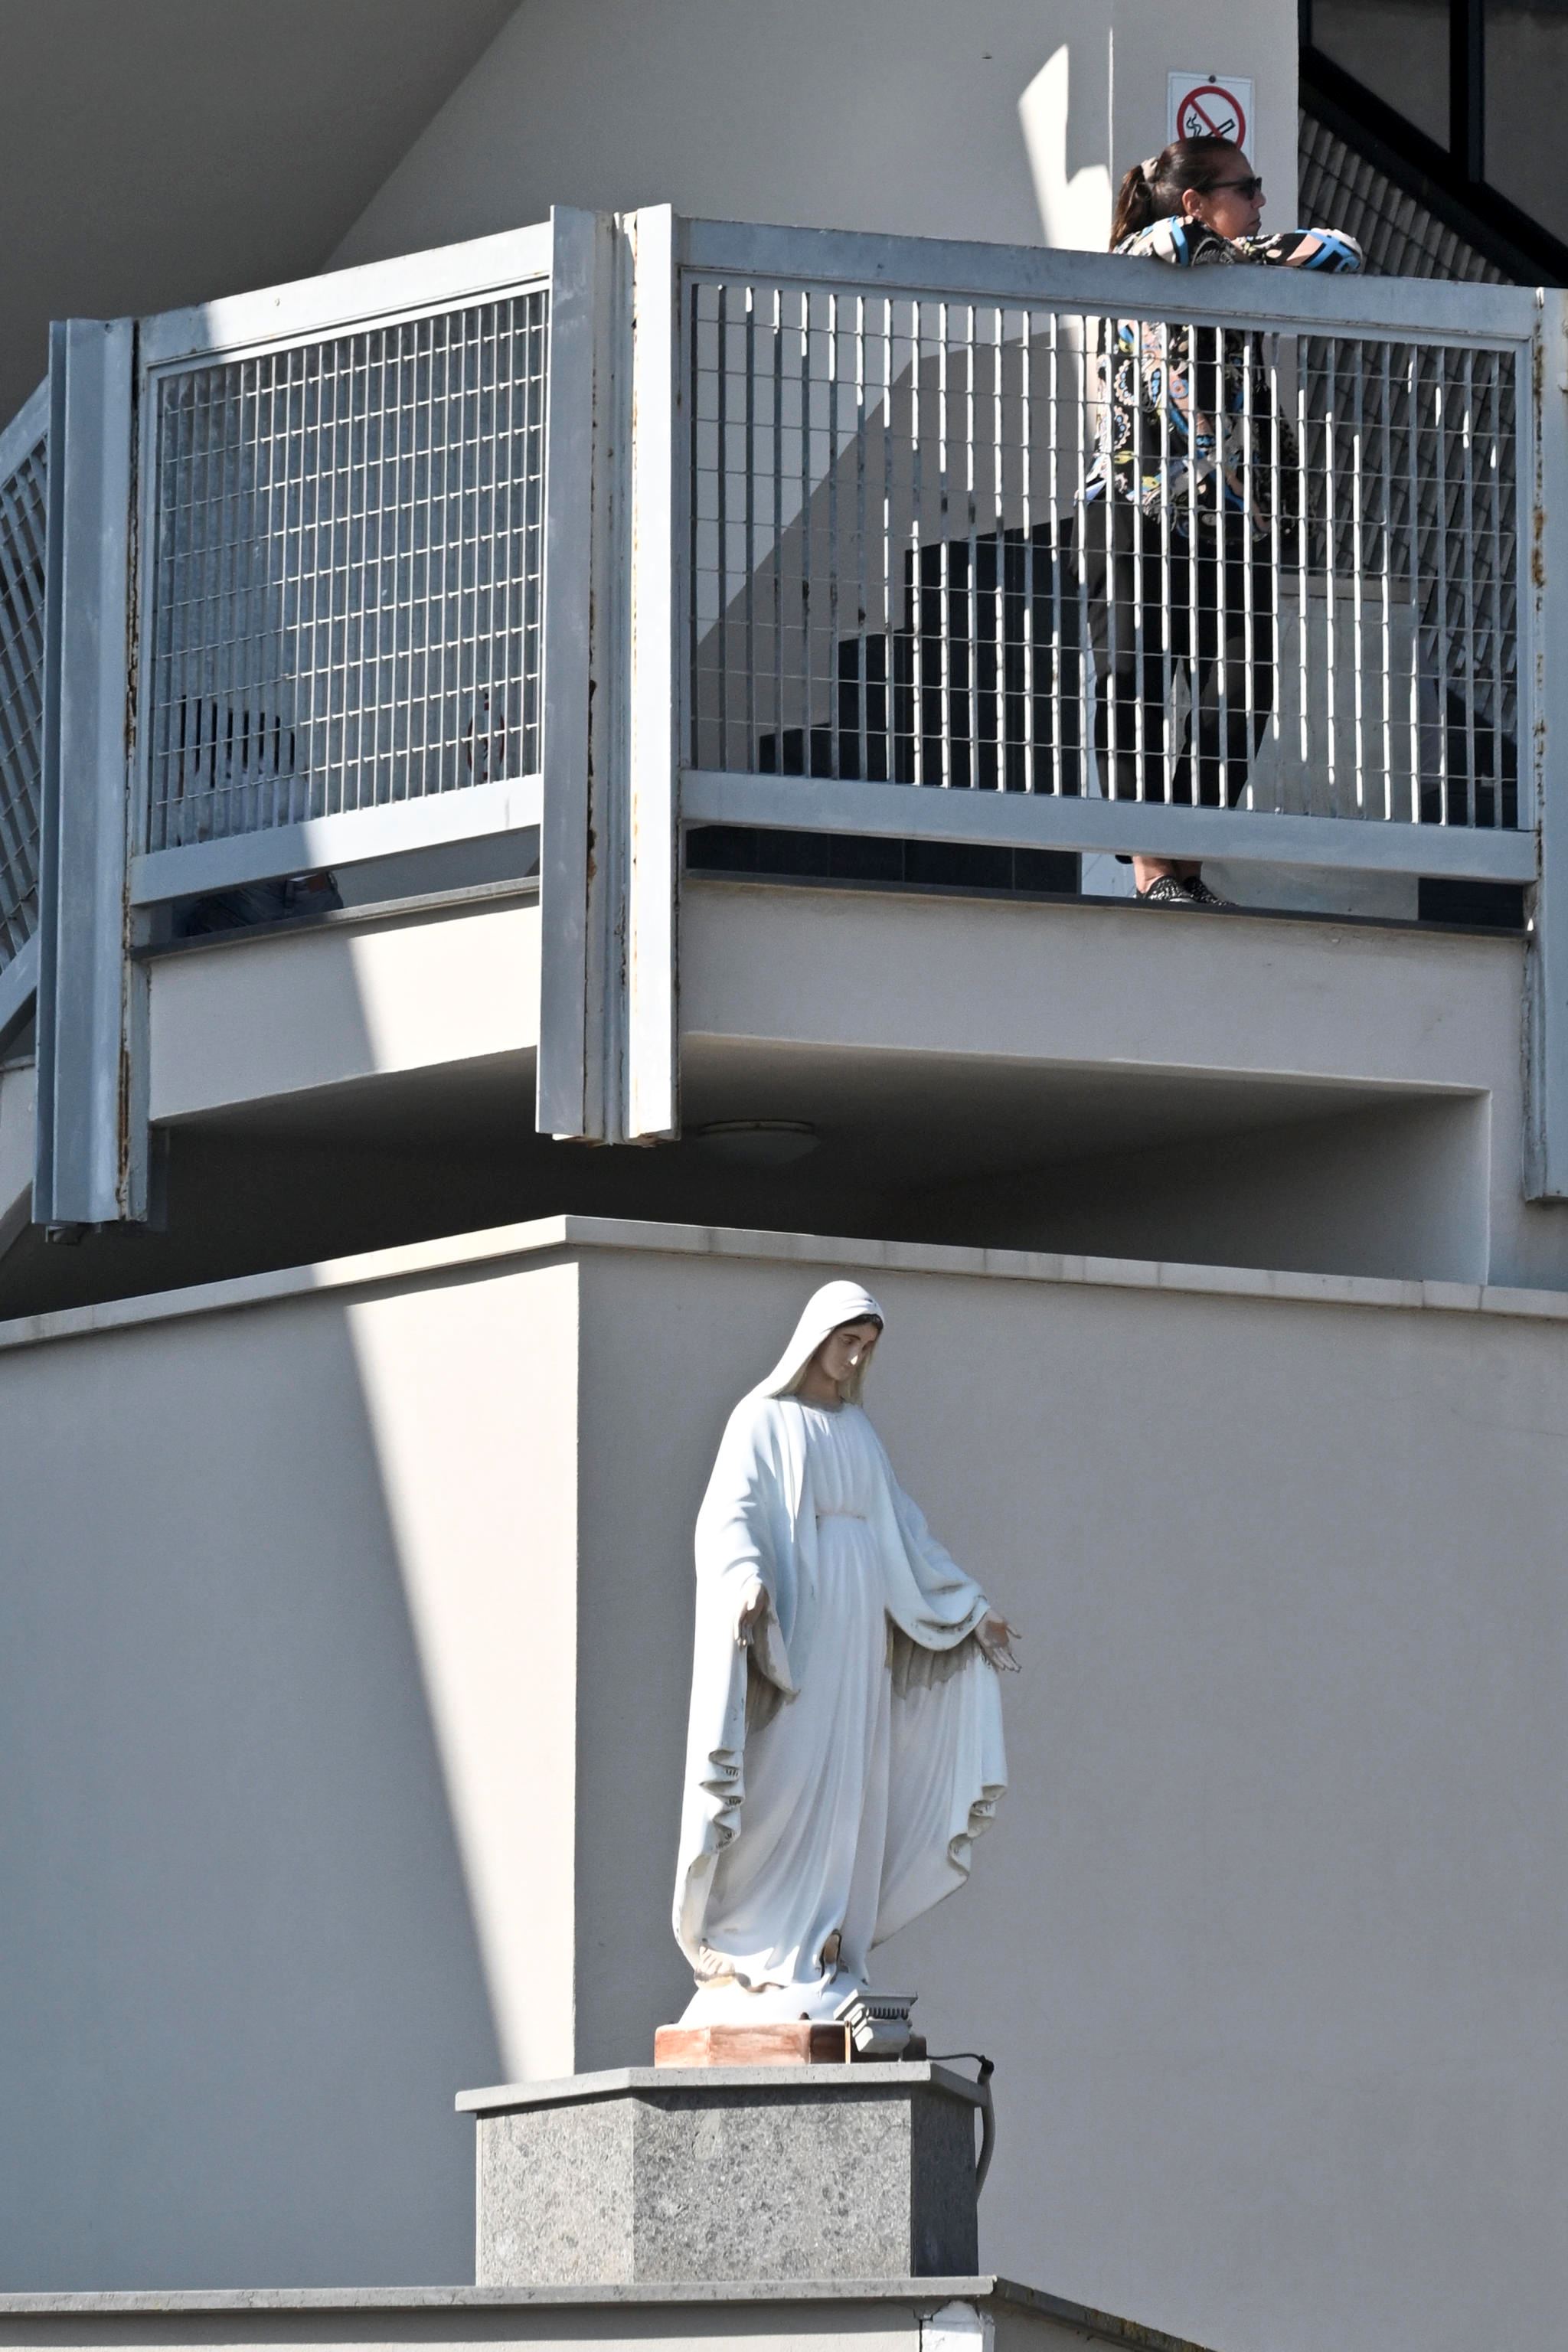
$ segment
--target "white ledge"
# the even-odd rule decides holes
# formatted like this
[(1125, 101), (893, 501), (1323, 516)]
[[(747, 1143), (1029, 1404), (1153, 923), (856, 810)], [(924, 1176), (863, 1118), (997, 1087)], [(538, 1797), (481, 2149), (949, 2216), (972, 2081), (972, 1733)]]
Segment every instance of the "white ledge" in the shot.
[[(650, 2282), (637, 2284), (490, 2288), (450, 2286), (347, 2289), (149, 2291), (0, 2294), (0, 2332), (7, 2320), (90, 2323), (155, 2316), (195, 2320), (207, 2316), (278, 2322), (297, 2314), (469, 2314), (542, 2306), (610, 2306), (704, 2305), (898, 2304), (927, 2310), (951, 2300), (1005, 2306), (1067, 2322), (1092, 2341), (1140, 2347), (1140, 2352), (1203, 2352), (1199, 2346), (996, 2274), (963, 2277), (912, 2277), (868, 2281)], [(446, 2341), (426, 2322), (417, 2336), (421, 2343)], [(127, 2332), (128, 2340), (147, 2341), (145, 2329)], [(250, 2329), (242, 2340), (280, 2331)], [(114, 2338), (96, 2330), (91, 2340), (100, 2345)]]
[(1428, 1315), (1502, 1315), (1532, 1322), (1568, 1322), (1568, 1291), (1510, 1290), (1490, 1282), (1398, 1282), (1373, 1275), (1297, 1275), (1246, 1265), (1187, 1265), (1163, 1258), (1095, 1258), (1051, 1249), (972, 1249), (953, 1242), (872, 1242), (821, 1233), (756, 1233), (738, 1225), (660, 1225), (621, 1216), (539, 1216), (521, 1225), (503, 1225), (337, 1258), (166, 1291), (0, 1322), (0, 1349), (29, 1348), (197, 1315), (224, 1315), (329, 1291), (374, 1291), (426, 1276), (525, 1261), (578, 1249), (637, 1249), (687, 1258), (754, 1258), (793, 1265), (852, 1265), (866, 1273), (952, 1275), (992, 1282), (1058, 1282), (1109, 1291), (1173, 1291), (1198, 1298), (1258, 1298), (1325, 1307), (1389, 1307)]
[(942, 1276), (1415, 1312), (1460, 1313), (1568, 1323), (1568, 1292), (1433, 1280), (1421, 1281), (738, 1229), (574, 1215), (559, 1215), (327, 1261), (0, 1322), (0, 1350), (30, 1347), (184, 1318), (235, 1311), (325, 1292), (367, 1292), (425, 1276), (593, 1249), (715, 1257)]
[(858, 2095), (872, 2089), (905, 2090), (933, 2086), (979, 2107), (987, 2096), (980, 2084), (936, 2060), (789, 2065), (622, 2068), (563, 2078), (511, 2084), (462, 2092), (456, 2095), (456, 2111), (482, 2117), (540, 2106), (581, 2104), (595, 2100), (658, 2092), (727, 2092), (739, 2089), (780, 2095), (806, 2088)]

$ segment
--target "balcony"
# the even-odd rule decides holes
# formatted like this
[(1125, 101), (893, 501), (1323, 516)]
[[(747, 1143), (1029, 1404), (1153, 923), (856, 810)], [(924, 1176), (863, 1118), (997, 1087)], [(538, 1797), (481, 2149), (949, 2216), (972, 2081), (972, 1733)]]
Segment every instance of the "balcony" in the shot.
[[(1080, 1153), (1110, 1149), (1136, 1085), (1145, 1140), (1367, 1113), (1436, 1137), (1459, 1193), (1568, 1198), (1568, 938), (1551, 769), (1558, 696), (1544, 653), (1564, 544), (1563, 298), (1510, 288), (1171, 270), (1095, 256), (681, 221), (658, 208), (616, 219), (558, 210), (548, 226), (157, 319), (57, 327), (48, 381), (0, 442), (0, 1042), (37, 1035), (30, 1217), (59, 1235), (144, 1221), (154, 1200), (153, 1130), (357, 1081), (471, 1069), (500, 1133), (530, 1083), (539, 1139), (668, 1143), (669, 1170), (692, 1164), (681, 1129), (856, 1095), (883, 1140), (854, 1229), (987, 1239), (963, 1152), (934, 1155), (921, 1208), (876, 1217), (909, 1134), (991, 1124), (1018, 1163), (1021, 1136), (1076, 1123)], [(1257, 520), (1215, 593), (1242, 613), (1240, 660), (1206, 666), (1204, 567), (1166, 562), (1180, 532), (1167, 499), (1143, 530), (1133, 693), (1113, 691), (1089, 562), (1093, 473), (1109, 425), (1099, 354), (1118, 333), (1152, 380), (1182, 332), (1202, 370), (1246, 383), (1245, 497)], [(1116, 853), (1212, 859), (1250, 906), (1350, 919), (1295, 927), (1123, 915)], [(1513, 933), (1463, 938), (1412, 919), (1458, 886), (1490, 893)], [(1429, 1266), (1335, 1260), (1346, 1271), (1488, 1272), (1468, 1244)], [(1178, 416), (1153, 403), (1145, 449), (1167, 470)], [(1026, 1107), (1006, 1073), (1044, 1074)]]

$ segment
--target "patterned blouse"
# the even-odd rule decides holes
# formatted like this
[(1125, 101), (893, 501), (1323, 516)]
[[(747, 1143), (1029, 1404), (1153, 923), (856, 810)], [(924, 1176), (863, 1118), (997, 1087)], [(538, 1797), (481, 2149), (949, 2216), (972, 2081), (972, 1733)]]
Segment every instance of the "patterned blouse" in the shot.
[[(1172, 530), (1187, 535), (1194, 519), (1211, 530), (1220, 514), (1247, 514), (1255, 536), (1270, 530), (1269, 483), (1274, 458), (1288, 474), (1295, 466), (1294, 444), (1284, 417), (1276, 415), (1260, 335), (1242, 329), (1204, 328), (1154, 320), (1107, 320), (1099, 373), (1108, 411), (1105, 443), (1090, 471), (1085, 497), (1092, 501), (1110, 493), (1155, 515), (1168, 510)], [(1355, 240), (1337, 231), (1300, 229), (1231, 242), (1201, 223), (1168, 215), (1127, 236), (1113, 249), (1119, 254), (1161, 259), (1177, 267), (1251, 265), (1344, 272), (1360, 272), (1363, 259)]]

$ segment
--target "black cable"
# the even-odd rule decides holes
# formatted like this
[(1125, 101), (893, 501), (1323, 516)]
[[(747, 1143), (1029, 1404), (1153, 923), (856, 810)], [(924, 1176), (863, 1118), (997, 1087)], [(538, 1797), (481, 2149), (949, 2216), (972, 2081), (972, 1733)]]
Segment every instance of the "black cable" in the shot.
[(973, 2061), (979, 2068), (979, 2080), (984, 2083), (989, 2080), (995, 2071), (994, 2063), (983, 2053), (972, 2051), (953, 2053), (926, 2053), (927, 2063), (946, 2063), (962, 2059)]
[(995, 2070), (994, 2063), (982, 2053), (966, 2051), (948, 2053), (926, 2053), (930, 2063), (945, 2063), (961, 2059), (972, 2060), (979, 2069), (976, 2086), (980, 2093), (981, 2144), (976, 2165), (975, 2191), (977, 2198), (984, 2186), (994, 2151), (995, 2137), (994, 2105), (990, 2084)]

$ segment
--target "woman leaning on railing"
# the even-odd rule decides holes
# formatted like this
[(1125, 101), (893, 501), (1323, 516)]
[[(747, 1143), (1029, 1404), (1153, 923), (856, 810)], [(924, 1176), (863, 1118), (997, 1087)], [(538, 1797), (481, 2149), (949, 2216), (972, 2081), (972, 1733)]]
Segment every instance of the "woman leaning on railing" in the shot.
[[(1081, 546), (1096, 675), (1094, 736), (1104, 791), (1116, 798), (1232, 807), (1240, 798), (1272, 708), (1276, 645), (1276, 478), (1293, 469), (1295, 456), (1252, 332), (1126, 319), (1109, 322), (1101, 371), (1109, 432), (1086, 488)], [(1260, 235), (1264, 184), (1232, 142), (1212, 137), (1178, 141), (1125, 173), (1115, 209), (1110, 250), (1185, 267), (1242, 264), (1356, 272), (1363, 259), (1353, 239), (1328, 229)], [(1137, 898), (1152, 905), (1190, 907), (1223, 904), (1203, 881), (1198, 860), (1134, 856)], [(1166, 741), (1173, 664), (1182, 665), (1189, 682), (1189, 708)]]

